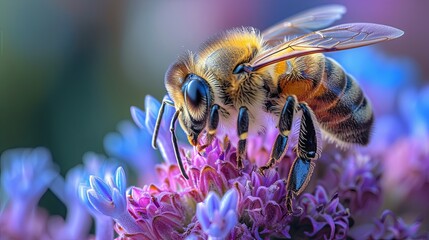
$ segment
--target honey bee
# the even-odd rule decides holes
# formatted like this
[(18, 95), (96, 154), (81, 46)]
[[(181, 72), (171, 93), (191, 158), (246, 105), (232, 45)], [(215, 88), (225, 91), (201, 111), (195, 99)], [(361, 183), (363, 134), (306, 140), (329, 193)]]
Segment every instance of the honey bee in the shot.
[[(330, 5), (313, 9), (291, 17), (261, 33), (253, 27), (236, 28), (217, 35), (202, 44), (197, 53), (189, 52), (170, 66), (165, 77), (165, 86), (172, 101), (164, 100), (160, 108), (152, 144), (156, 149), (156, 139), (160, 123), (166, 104), (174, 107), (176, 111), (171, 122), (172, 141), (179, 167), (183, 176), (188, 178), (179, 153), (175, 131), (175, 124), (178, 119), (191, 144), (202, 151), (216, 136), (220, 139), (226, 136), (237, 146), (237, 167), (242, 168), (246, 150), (246, 142), (249, 137), (264, 134), (269, 127), (276, 127), (279, 131), (267, 163), (258, 170), (262, 173), (276, 164), (286, 151), (292, 128), (298, 136), (298, 143), (294, 150), (297, 156), (290, 170), (287, 185), (287, 208), (291, 210), (291, 200), (304, 190), (311, 177), (315, 162), (321, 154), (321, 137), (326, 137), (339, 144), (357, 144), (364, 145), (368, 143), (374, 118), (370, 103), (357, 83), (336, 61), (323, 55), (324, 52), (337, 51), (364, 46), (397, 38), (403, 35), (403, 31), (392, 27), (370, 23), (350, 23), (327, 28), (345, 12), (345, 7), (337, 5)], [(206, 142), (201, 143), (203, 134)], [(292, 127), (298, 121), (299, 125)]]

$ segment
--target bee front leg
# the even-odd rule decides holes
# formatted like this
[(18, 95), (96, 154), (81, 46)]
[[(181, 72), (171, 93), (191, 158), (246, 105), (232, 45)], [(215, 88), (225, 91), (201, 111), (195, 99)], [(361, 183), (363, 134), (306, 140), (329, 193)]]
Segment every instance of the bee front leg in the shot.
[(179, 115), (181, 112), (181, 110), (179, 110), (175, 112), (171, 121), (170, 126), (171, 138), (174, 150), (175, 155), (180, 171), (182, 175), (185, 179), (189, 179), (184, 167), (183, 164), (180, 154), (178, 145), (177, 140), (175, 129), (175, 125)]
[(286, 99), (286, 103), (285, 103), (279, 118), (278, 127), (280, 132), (277, 137), (275, 143), (271, 152), (269, 161), (266, 165), (259, 168), (259, 172), (263, 174), (266, 169), (270, 169), (281, 157), (286, 149), (287, 149), (288, 137), (292, 126), (294, 114), (297, 109), (297, 100), (295, 96), (290, 96)]
[(292, 200), (304, 190), (310, 181), (314, 166), (314, 161), (318, 159), (320, 154), (320, 146), (321, 142), (320, 137), (320, 130), (316, 119), (313, 113), (306, 103), (300, 103), (298, 108), (302, 113), (299, 134), (299, 141), (296, 150), (297, 156), (293, 163), (289, 173), (287, 187), (286, 206), (289, 212), (293, 212), (292, 205)]
[(206, 138), (206, 142), (205, 144), (198, 147), (198, 151), (200, 152), (204, 150), (205, 148), (211, 144), (215, 136), (219, 121), (219, 105), (215, 104), (211, 107), (210, 115), (208, 123), (208, 130)]
[(239, 138), (238, 146), (237, 161), (237, 167), (240, 169), (244, 168), (243, 167), (243, 158), (245, 153), (248, 134), (249, 124), (249, 117), (248, 110), (247, 108), (243, 106), (244, 107), (240, 107), (237, 122), (237, 131)]

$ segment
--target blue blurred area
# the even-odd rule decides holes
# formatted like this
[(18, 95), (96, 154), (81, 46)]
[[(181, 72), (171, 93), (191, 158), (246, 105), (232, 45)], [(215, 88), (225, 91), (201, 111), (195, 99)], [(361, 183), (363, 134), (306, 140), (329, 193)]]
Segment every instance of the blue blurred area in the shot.
[[(403, 29), (406, 33), (403, 38), (377, 46), (386, 52), (386, 60), (391, 56), (399, 56), (413, 59), (416, 68), (423, 69), (422, 76), (415, 79), (406, 79), (410, 84), (421, 85), (418, 79), (429, 79), (429, 52), (426, 44), (429, 40), (429, 34), (420, 26), (429, 20), (426, 13), (429, 8), (429, 2), (423, 1), (406, 2), (385, 0), (374, 2), (370, 0), (356, 1), (271, 1), (220, 1), (204, 2), (187, 0), (183, 1), (86, 1), (82, 0), (70, 1), (38, 0), (33, 1), (16, 0), (0, 2), (1, 53), (0, 58), (0, 152), (13, 147), (24, 147), (45, 146), (52, 151), (54, 161), (60, 165), (63, 173), (80, 162), (85, 151), (103, 152), (103, 138), (106, 133), (113, 131), (120, 120), (130, 119), (129, 108), (132, 104), (143, 108), (145, 95), (150, 94), (159, 99), (165, 94), (163, 79), (165, 70), (177, 57), (188, 49), (196, 50), (199, 44), (212, 35), (229, 28), (240, 26), (252, 26), (263, 29), (299, 11), (324, 4), (333, 3), (343, 4), (349, 9), (344, 18), (338, 22), (375, 22), (394, 26)], [(398, 68), (405, 67), (398, 63)]]

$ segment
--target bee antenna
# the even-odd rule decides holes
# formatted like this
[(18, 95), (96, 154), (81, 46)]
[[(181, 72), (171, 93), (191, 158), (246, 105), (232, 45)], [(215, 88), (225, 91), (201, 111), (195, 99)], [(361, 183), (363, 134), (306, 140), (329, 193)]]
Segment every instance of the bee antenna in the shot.
[(179, 110), (177, 110), (173, 116), (172, 121), (171, 119), (170, 129), (172, 142), (174, 149), (175, 156), (181, 173), (185, 179), (189, 179), (188, 175), (187, 175), (182, 162), (179, 151), (176, 134), (175, 133), (175, 124), (177, 120), (180, 113), (181, 113), (181, 109)]
[(160, 128), (161, 122), (165, 108), (166, 103), (167, 104), (171, 106), (174, 106), (174, 102), (170, 101), (171, 100), (164, 99), (162, 102), (161, 106), (159, 110), (156, 122), (152, 139), (152, 147), (155, 149), (157, 149), (157, 144), (156, 142), (158, 134)]
[(250, 73), (256, 70), (255, 68), (250, 66), (251, 65), (244, 65), (244, 71), (248, 73)]

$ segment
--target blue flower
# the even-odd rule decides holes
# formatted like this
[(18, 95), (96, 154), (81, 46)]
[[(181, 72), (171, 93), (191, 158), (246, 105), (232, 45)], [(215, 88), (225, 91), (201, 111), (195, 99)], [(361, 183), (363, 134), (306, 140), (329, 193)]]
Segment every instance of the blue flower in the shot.
[(199, 203), (198, 202), (196, 215), (204, 231), (204, 232), (208, 234), (209, 238), (216, 239), (221, 239), (225, 238), (228, 234), (235, 226), (238, 222), (237, 215), (237, 211), (238, 193), (234, 188), (226, 192), (221, 201), (217, 194), (211, 191), (203, 202)]
[(153, 169), (156, 163), (158, 163), (156, 151), (151, 146), (152, 134), (148, 131), (146, 127), (140, 128), (129, 121), (124, 121), (118, 124), (118, 129), (119, 133), (109, 133), (104, 139), (104, 145), (108, 154), (116, 158), (123, 160), (129, 164), (135, 171), (139, 173), (139, 183), (148, 183), (153, 181), (155, 175)]
[(88, 152), (83, 155), (83, 160), (85, 171), (88, 174), (83, 176), (82, 175), (82, 179), (89, 179), (89, 175), (93, 175), (98, 176), (102, 178), (106, 175), (110, 175), (121, 165), (117, 160), (113, 159), (109, 159), (104, 156), (105, 155), (95, 153), (93, 152)]
[(87, 191), (90, 185), (90, 175), (95, 176), (102, 178), (110, 178), (118, 167), (119, 167), (119, 163), (116, 161), (107, 159), (102, 155), (91, 152), (87, 152), (89, 153), (84, 154), (83, 159), (84, 164), (82, 168), (74, 169), (71, 170), (72, 172), (77, 171), (76, 176), (79, 186), (75, 189), (78, 193), (80, 202), (84, 205), (86, 210), (92, 215), (95, 221), (96, 230), (95, 234), (97, 240), (106, 239), (113, 239), (113, 229), (114, 225), (112, 217), (102, 214), (98, 210), (94, 209), (89, 200), (87, 196)]
[(420, 139), (424, 139), (429, 140), (429, 86), (426, 86), (420, 89), (410, 88), (404, 90), (400, 97), (399, 106), (399, 110), (401, 117), (405, 120), (407, 129), (412, 136)]
[[(145, 99), (145, 106), (146, 112), (136, 107), (131, 107), (131, 114), (135, 123), (141, 128), (146, 130), (150, 133), (151, 137), (155, 128), (156, 122), (161, 104), (160, 102), (151, 96), (147, 96)], [(160, 126), (159, 132), (157, 140), (157, 145), (162, 155), (163, 159), (170, 163), (174, 163), (176, 162), (173, 148), (171, 142), (170, 127), (170, 123), (172, 118), (175, 111), (174, 107), (166, 106)], [(169, 99), (167, 95), (164, 99)]]
[(13, 149), (5, 151), (1, 156), (2, 164), (2, 184), (9, 197), (13, 198), (14, 201), (21, 200), (27, 202), (33, 202), (37, 204), (37, 202), (47, 189), (55, 177), (58, 176), (58, 168), (52, 163), (50, 152), (46, 148), (40, 147), (39, 148), (29, 149)]
[(90, 206), (91, 207), (100, 213), (112, 217), (126, 232), (133, 233), (141, 231), (141, 230), (129, 214), (127, 208), (126, 185), (126, 178), (125, 173), (122, 167), (119, 167), (115, 172), (114, 177), (107, 177), (106, 181), (96, 176), (92, 175), (89, 177), (90, 187), (86, 188), (83, 188)]
[[(0, 215), (0, 223), (6, 224), (5, 230), (8, 232), (4, 234), (0, 228), (0, 233), (19, 238), (26, 238), (35, 234), (36, 228), (32, 222), (33, 220), (37, 220), (42, 216), (36, 215), (37, 205), (39, 200), (46, 191), (52, 182), (58, 175), (58, 170), (51, 160), (51, 153), (45, 148), (40, 147), (32, 149), (13, 149), (5, 151), (1, 156), (1, 167), (2, 171), (1, 180), (2, 187), (7, 195), (9, 201), (7, 205), (9, 212)], [(3, 223), (4, 218), (7, 218), (7, 222)]]
[(78, 165), (68, 171), (65, 180), (62, 177), (58, 176), (50, 187), (50, 188), (59, 199), (66, 205), (67, 209), (67, 214), (63, 228), (55, 228), (55, 238), (63, 238), (64, 236), (68, 236), (72, 239), (81, 239), (85, 237), (88, 233), (90, 229), (91, 224), (91, 220), (90, 215), (85, 207), (82, 203), (79, 198), (79, 194), (78, 189), (83, 177), (87, 174), (82, 165)]

